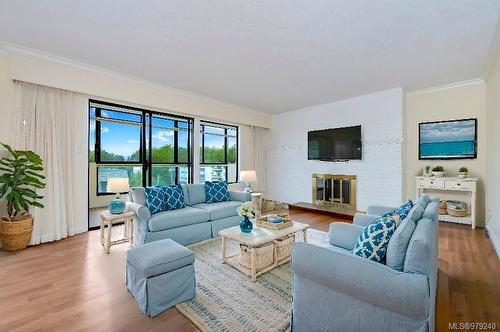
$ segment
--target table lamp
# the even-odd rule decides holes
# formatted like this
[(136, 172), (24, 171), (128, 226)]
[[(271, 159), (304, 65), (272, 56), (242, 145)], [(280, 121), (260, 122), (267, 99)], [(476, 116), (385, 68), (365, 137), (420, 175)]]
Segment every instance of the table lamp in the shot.
[(129, 178), (109, 178), (107, 182), (107, 191), (116, 193), (116, 197), (109, 203), (109, 209), (110, 213), (115, 214), (119, 214), (124, 212), (125, 208), (125, 201), (120, 198), (120, 193), (129, 191)]
[(257, 182), (256, 171), (254, 170), (248, 170), (246, 171), (241, 171), (240, 174), (240, 180), (246, 184), (245, 191), (251, 193), (252, 191), (251, 187), (253, 183)]

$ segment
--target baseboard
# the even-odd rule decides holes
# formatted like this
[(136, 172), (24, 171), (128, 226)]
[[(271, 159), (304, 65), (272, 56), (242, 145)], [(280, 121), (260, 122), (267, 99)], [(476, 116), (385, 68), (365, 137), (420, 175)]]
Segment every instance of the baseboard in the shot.
[(499, 235), (494, 232), (492, 228), (487, 225), (486, 227), (488, 234), (489, 237), (497, 254), (497, 256), (500, 260), (500, 239)]

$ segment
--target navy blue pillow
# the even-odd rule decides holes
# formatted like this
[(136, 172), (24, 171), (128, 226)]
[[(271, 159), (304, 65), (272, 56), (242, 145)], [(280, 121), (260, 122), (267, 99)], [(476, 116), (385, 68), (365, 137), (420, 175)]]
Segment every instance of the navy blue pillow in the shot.
[(390, 216), (388, 217), (380, 217), (371, 223), (364, 227), (358, 238), (352, 251), (353, 254), (378, 262), (383, 262), (385, 258), (389, 241), (397, 227), (397, 222)]
[(166, 210), (173, 210), (180, 209), (185, 207), (184, 192), (181, 185), (169, 185), (164, 187), (165, 192), (165, 196)]
[(413, 206), (413, 202), (410, 200), (409, 200), (393, 212), (397, 215), (399, 216), (401, 221), (405, 219), (408, 215), (410, 211)]
[(206, 181), (205, 183), (206, 203), (215, 203), (220, 202), (231, 201), (230, 200), (227, 182), (223, 181), (214, 182)]
[(151, 214), (153, 214), (165, 210), (165, 192), (163, 188), (159, 187), (146, 187), (145, 190), (146, 200), (146, 204)]
[(413, 203), (411, 200), (407, 200), (404, 204), (397, 209), (392, 211), (390, 211), (382, 215), (381, 217), (387, 217), (395, 215), (398, 215), (401, 221), (405, 219), (408, 215), (410, 211), (414, 204)]

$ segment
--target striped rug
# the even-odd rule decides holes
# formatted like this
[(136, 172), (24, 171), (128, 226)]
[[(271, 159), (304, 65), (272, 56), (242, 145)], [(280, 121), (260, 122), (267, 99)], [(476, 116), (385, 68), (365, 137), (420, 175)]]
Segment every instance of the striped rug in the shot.
[[(195, 268), (196, 272), (197, 290), (195, 298), (189, 301), (176, 305), (177, 309), (188, 318), (202, 331), (284, 331), (289, 327), (291, 308), (291, 269), (289, 263), (276, 268), (258, 277), (256, 282), (252, 282), (248, 277), (226, 264), (221, 264), (221, 241), (219, 237), (188, 246), (196, 255)], [(307, 232), (309, 243), (325, 246), (327, 242), (327, 233), (310, 229)], [(240, 249), (229, 240), (229, 253), (236, 252)], [(301, 235), (297, 235), (297, 241), (302, 241)]]

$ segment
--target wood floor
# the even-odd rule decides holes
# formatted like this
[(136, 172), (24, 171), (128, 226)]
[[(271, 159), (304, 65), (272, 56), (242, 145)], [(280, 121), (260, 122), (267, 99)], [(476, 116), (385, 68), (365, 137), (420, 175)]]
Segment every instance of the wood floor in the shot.
[[(0, 331), (195, 331), (195, 326), (174, 308), (167, 311), (153, 319), (148, 318), (141, 314), (124, 284), (124, 273), (126, 245), (112, 246), (110, 255), (105, 255), (98, 241), (99, 235), (96, 230), (53, 243), (36, 246), (14, 254), (0, 251)], [(500, 327), (500, 263), (489, 240), (485, 238), (483, 229), (472, 230), (466, 226), (441, 223), (436, 327), (438, 331), (448, 331), (448, 322), (494, 322)], [(326, 231), (333, 218), (325, 215), (294, 211), (294, 218), (310, 224), (313, 228)]]

